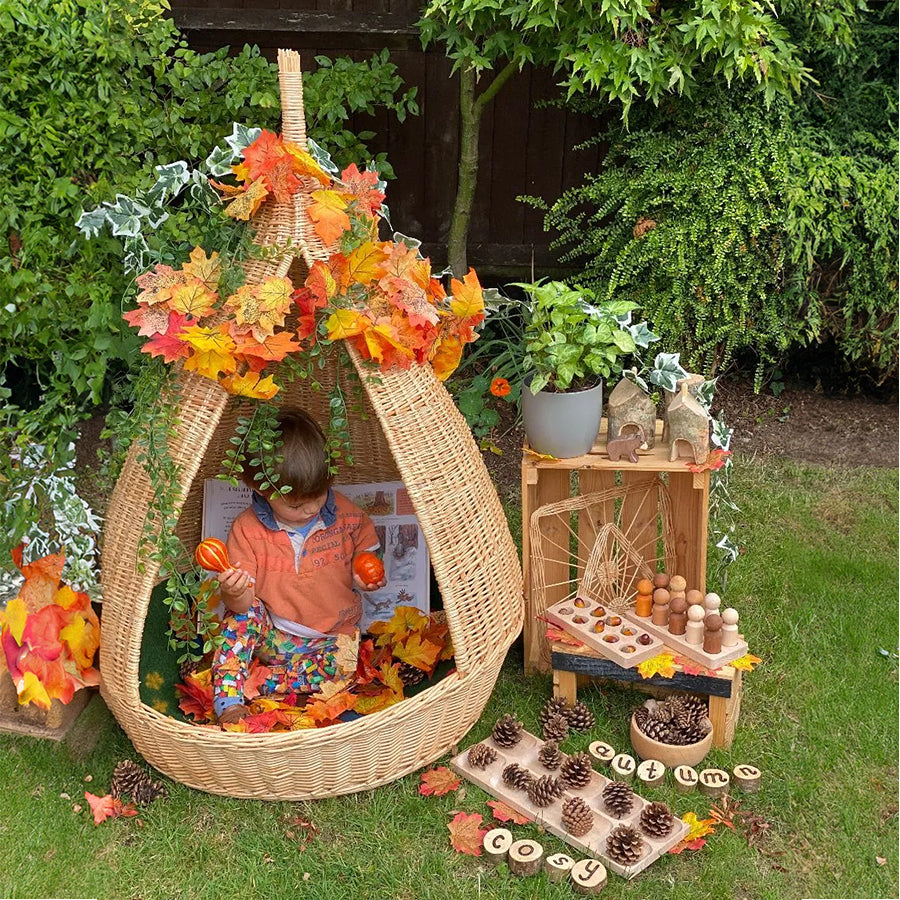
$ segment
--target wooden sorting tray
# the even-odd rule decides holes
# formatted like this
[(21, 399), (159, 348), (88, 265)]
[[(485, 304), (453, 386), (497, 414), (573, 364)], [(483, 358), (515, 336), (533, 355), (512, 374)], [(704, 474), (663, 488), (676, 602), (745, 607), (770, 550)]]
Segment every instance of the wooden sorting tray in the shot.
[(747, 643), (740, 635), (737, 642), (733, 647), (723, 648), (721, 652), (716, 654), (711, 654), (704, 651), (701, 645), (689, 643), (683, 636), (671, 634), (665, 626), (654, 625), (649, 617), (638, 617), (633, 610), (628, 610), (622, 615), (636, 626), (658, 637), (666, 646), (679, 654), (703, 665), (710, 669), (715, 670), (747, 654), (749, 649)]

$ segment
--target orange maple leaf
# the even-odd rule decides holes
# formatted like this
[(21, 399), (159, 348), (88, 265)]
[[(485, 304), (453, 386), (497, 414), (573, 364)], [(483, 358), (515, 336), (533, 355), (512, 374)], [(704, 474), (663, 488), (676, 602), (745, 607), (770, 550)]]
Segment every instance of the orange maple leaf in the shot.
[(453, 373), (460, 363), (463, 347), (461, 341), (457, 337), (450, 335), (442, 338), (437, 342), (432, 352), (431, 361), (435, 374), (439, 380), (444, 381)]
[(475, 319), (480, 322), (484, 317), (484, 303), (482, 289), (474, 269), (470, 268), (463, 280), (451, 279), (451, 290), (452, 298), (450, 302), (450, 307), (455, 316), (461, 319)]
[(363, 285), (368, 285), (380, 278), (384, 273), (383, 265), (389, 254), (385, 251), (385, 245), (371, 241), (367, 241), (354, 249), (348, 256), (346, 267), (342, 273), (341, 286), (346, 288), (355, 283)]
[(672, 654), (663, 652), (649, 659), (643, 661), (636, 667), (642, 678), (647, 679), (657, 675), (666, 678), (670, 678), (675, 675), (674, 658)]
[(278, 203), (286, 203), (300, 188), (301, 184), (294, 171), (291, 158), (285, 157), (276, 162), (265, 175), (266, 185)]
[(436, 325), (441, 321), (437, 310), (421, 287), (408, 279), (390, 276), (379, 281), (379, 286), (387, 292), (390, 302), (407, 315), (411, 324), (416, 327), (428, 324)]
[(185, 677), (183, 682), (175, 685), (175, 690), (180, 696), (179, 707), (184, 714), (193, 716), (195, 723), (214, 722), (213, 701), (213, 696), (210, 670), (205, 670), (202, 672), (194, 673)]
[(479, 814), (470, 814), (460, 811), (447, 826), (451, 836), (451, 844), (457, 852), (480, 857), (483, 851), (482, 841), (487, 829), (479, 828), (484, 818)]
[(184, 282), (183, 272), (177, 271), (165, 264), (157, 264), (154, 269), (136, 277), (136, 284), (142, 289), (137, 298), (138, 302), (142, 302), (152, 306), (163, 302), (171, 298), (173, 288)]
[(717, 471), (723, 468), (727, 464), (728, 458), (732, 455), (731, 451), (727, 451), (722, 449), (715, 449), (709, 453), (707, 460), (703, 463), (697, 464), (690, 462), (686, 462), (686, 466), (692, 473), (700, 473), (706, 471)]
[(263, 377), (257, 372), (250, 371), (242, 375), (233, 375), (222, 378), (218, 381), (226, 391), (233, 395), (262, 400), (269, 400), (277, 394), (280, 388), (274, 381), (272, 376)]
[(252, 700), (260, 696), (260, 689), (265, 683), (271, 674), (271, 669), (263, 665), (257, 661), (254, 661), (244, 682), (243, 689), (243, 695), (246, 700)]
[(269, 362), (279, 362), (289, 354), (299, 350), (301, 345), (293, 339), (292, 333), (287, 331), (279, 331), (268, 337), (263, 341), (258, 341), (250, 330), (242, 332), (232, 328), (230, 332), (235, 342), (235, 355), (244, 358), (250, 368), (257, 372), (262, 370)]
[(377, 172), (367, 171), (361, 172), (355, 164), (351, 164), (341, 174), (341, 180), (347, 191), (351, 193), (356, 201), (358, 208), (370, 216), (374, 216), (378, 213), (385, 198), (385, 194), (378, 188), (379, 180)]
[(196, 319), (203, 318), (212, 312), (218, 295), (210, 292), (202, 281), (192, 280), (175, 288), (169, 306), (174, 311)]
[(493, 816), (497, 821), (504, 822), (510, 821), (516, 824), (526, 824), (530, 822), (530, 818), (518, 812), (502, 801), (494, 800), (487, 802), (487, 805), (493, 809)]
[(140, 350), (154, 357), (162, 356), (165, 362), (173, 362), (178, 359), (189, 357), (192, 351), (191, 346), (181, 339), (179, 335), (189, 323), (188, 318), (180, 313), (170, 312), (165, 332), (154, 335)]
[(314, 225), (315, 232), (327, 246), (334, 244), (340, 237), (343, 232), (351, 228), (350, 220), (346, 211), (347, 205), (347, 198), (337, 191), (331, 190), (312, 191), (310, 195), (312, 201), (307, 209), (307, 213)]
[(90, 806), (95, 825), (99, 825), (108, 818), (127, 817), (137, 816), (138, 811), (133, 803), (123, 804), (121, 800), (110, 795), (100, 797), (85, 791), (84, 796)]
[(221, 263), (218, 252), (214, 251), (211, 257), (207, 257), (202, 247), (195, 247), (190, 254), (190, 261), (182, 265), (182, 271), (186, 276), (202, 283), (208, 291), (216, 293), (221, 273)]
[(133, 327), (137, 327), (139, 336), (151, 337), (156, 334), (164, 333), (168, 327), (170, 313), (168, 305), (149, 306), (143, 303), (136, 309), (123, 313), (123, 319)]
[(687, 849), (697, 850), (703, 847), (706, 842), (703, 838), (714, 833), (714, 819), (699, 820), (694, 812), (688, 812), (682, 816), (682, 820), (689, 825), (689, 832), (681, 842), (669, 850), (670, 853), (679, 854)]
[(19, 596), (25, 605), (28, 612), (34, 612), (51, 603), (58, 589), (65, 558), (65, 553), (47, 555), (21, 567), (21, 571), (25, 581), (19, 592)]
[(462, 779), (445, 766), (440, 766), (423, 772), (418, 793), (425, 796), (441, 796), (457, 789)]
[(312, 306), (307, 308), (301, 307), (301, 312), (310, 313), (317, 307), (325, 306), (328, 301), (337, 293), (337, 284), (329, 266), (320, 260), (315, 260), (305, 281), (305, 285), (312, 293), (316, 301)]
[[(226, 216), (243, 221), (248, 221), (267, 197), (269, 192), (262, 177), (251, 183), (246, 190), (225, 199), (228, 204), (226, 211)], [(225, 187), (215, 182), (210, 183), (219, 188)]]
[(241, 169), (241, 173), (246, 172), (245, 178), (253, 181), (268, 173), (276, 164), (286, 156), (286, 149), (280, 136), (264, 128), (258, 137), (242, 151), (243, 165), (235, 168)]
[(432, 643), (427, 640), (423, 640), (419, 634), (412, 634), (401, 644), (394, 645), (393, 654), (399, 660), (428, 673), (432, 673), (442, 649), (440, 645)]
[(363, 344), (356, 342), (363, 355), (378, 361), (383, 371), (395, 365), (404, 369), (409, 368), (414, 356), (414, 351), (405, 345), (394, 326), (386, 323), (374, 325), (364, 330), (361, 337)]
[(313, 695), (306, 707), (306, 713), (318, 726), (331, 724), (337, 720), (343, 713), (354, 708), (358, 697), (345, 689), (326, 699), (316, 699), (321, 695)]

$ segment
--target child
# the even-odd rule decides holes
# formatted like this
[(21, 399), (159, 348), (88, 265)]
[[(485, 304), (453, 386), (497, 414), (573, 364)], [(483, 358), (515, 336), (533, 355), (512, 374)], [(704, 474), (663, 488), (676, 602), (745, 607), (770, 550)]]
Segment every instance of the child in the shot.
[[(364, 584), (353, 571), (353, 559), (360, 552), (380, 546), (371, 519), (353, 503), (332, 489), (324, 435), (318, 425), (305, 412), (295, 411), (279, 415), (282, 442), (278, 486), (291, 488), (288, 493), (254, 491), (252, 505), (235, 519), (226, 544), (233, 567), (219, 575), (221, 598), (227, 610), (222, 629), (226, 644), (216, 655), (212, 666), (214, 709), (220, 724), (235, 723), (249, 713), (243, 702), (243, 686), (253, 657), (272, 670), (261, 692), (314, 692), (323, 681), (336, 676), (337, 635), (353, 635), (363, 612), (358, 590), (375, 590), (387, 583)], [(252, 469), (246, 466), (248, 483), (254, 485)]]

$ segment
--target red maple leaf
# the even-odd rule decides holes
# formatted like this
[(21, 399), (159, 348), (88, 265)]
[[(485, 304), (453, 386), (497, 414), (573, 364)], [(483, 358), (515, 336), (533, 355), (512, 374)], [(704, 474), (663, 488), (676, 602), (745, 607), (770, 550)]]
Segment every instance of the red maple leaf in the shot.
[(354, 195), (358, 208), (370, 216), (376, 216), (385, 198), (385, 194), (377, 188), (379, 180), (377, 173), (369, 171), (361, 172), (355, 164), (351, 164), (341, 175), (341, 180), (348, 191)]
[(443, 765), (426, 771), (422, 774), (419, 793), (425, 796), (440, 796), (457, 789), (461, 782), (461, 778)]
[(272, 673), (272, 670), (255, 660), (244, 682), (243, 690), (244, 698), (249, 701), (261, 695), (261, 688)]
[(728, 458), (732, 455), (731, 451), (727, 451), (722, 449), (715, 449), (709, 453), (707, 460), (703, 463), (699, 464), (689, 462), (685, 465), (692, 473), (700, 473), (706, 471), (716, 471), (722, 469), (727, 463)]
[(504, 822), (512, 821), (515, 824), (526, 824), (531, 821), (530, 818), (518, 812), (504, 802), (497, 800), (487, 801), (487, 805), (493, 809), (493, 816), (497, 821)]
[(244, 166), (239, 168), (245, 168), (249, 177), (245, 179), (245, 183), (249, 183), (268, 173), (286, 155), (281, 138), (273, 132), (264, 129), (256, 140), (242, 151)]
[(189, 344), (177, 337), (191, 321), (187, 316), (174, 312), (170, 312), (168, 326), (166, 332), (154, 335), (141, 349), (152, 356), (162, 356), (165, 362), (171, 363), (180, 358), (188, 358), (192, 351)]
[(108, 795), (101, 797), (85, 791), (84, 796), (90, 806), (94, 819), (95, 825), (99, 825), (108, 818), (127, 817), (136, 816), (138, 811), (134, 804), (123, 804), (121, 800)]
[(273, 164), (266, 174), (266, 183), (278, 203), (285, 203), (299, 190), (301, 183), (294, 173), (290, 157), (284, 156)]
[(187, 675), (182, 683), (174, 685), (180, 696), (179, 707), (185, 715), (191, 715), (197, 723), (212, 722), (214, 717), (212, 689), (211, 685), (201, 680), (195, 675)]

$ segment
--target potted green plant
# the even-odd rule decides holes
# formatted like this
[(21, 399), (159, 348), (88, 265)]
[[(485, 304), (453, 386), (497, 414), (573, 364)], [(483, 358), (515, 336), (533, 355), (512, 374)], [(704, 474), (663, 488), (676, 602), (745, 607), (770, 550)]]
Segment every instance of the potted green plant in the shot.
[(630, 326), (631, 312), (637, 305), (626, 301), (599, 301), (593, 291), (559, 281), (541, 280), (527, 284), (517, 284), (528, 293), (524, 331), (526, 387), (521, 394), (526, 437), (533, 450), (560, 458), (575, 457), (589, 452), (597, 436), (602, 415), (603, 380), (622, 371), (624, 358), (637, 348), (635, 329), (646, 331), (644, 325)]

